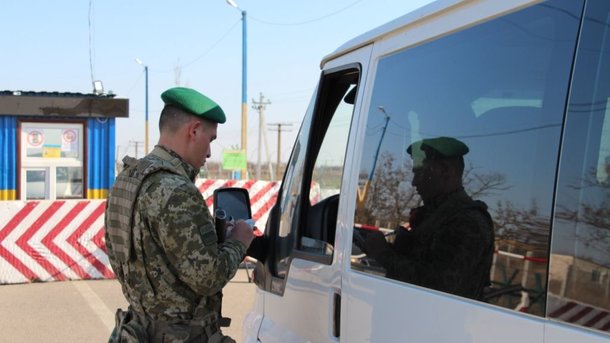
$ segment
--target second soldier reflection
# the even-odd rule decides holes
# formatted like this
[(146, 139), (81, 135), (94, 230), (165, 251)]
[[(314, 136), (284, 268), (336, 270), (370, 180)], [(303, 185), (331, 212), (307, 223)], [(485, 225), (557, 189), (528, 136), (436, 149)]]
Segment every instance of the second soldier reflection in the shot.
[(485, 203), (473, 199), (463, 190), (462, 177), (464, 169), (464, 155), (470, 151), (463, 142), (451, 137), (437, 137), (416, 142), (410, 145), (407, 150), (413, 161), (413, 184), (423, 201), (423, 206), (412, 209), (409, 218), (409, 223), (396, 229), (396, 236), (393, 243), (389, 243), (381, 231), (375, 231), (367, 235), (362, 247), (369, 257), (373, 258), (386, 269), (386, 277), (474, 299), (482, 299), (484, 288), (490, 284), (490, 271), (494, 250), (494, 231), (493, 224)]

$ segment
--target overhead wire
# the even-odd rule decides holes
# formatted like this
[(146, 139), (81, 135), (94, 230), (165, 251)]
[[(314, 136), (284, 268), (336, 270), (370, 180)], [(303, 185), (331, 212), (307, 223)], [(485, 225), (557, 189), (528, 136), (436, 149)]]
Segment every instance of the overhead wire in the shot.
[(364, 0), (358, 0), (346, 6), (328, 14), (320, 17), (299, 22), (289, 23), (272, 22), (260, 19), (249, 15), (249, 18), (254, 21), (269, 25), (280, 26), (296, 26), (303, 25), (322, 20), (327, 18), (338, 14), (350, 8), (363, 1)]
[[(364, 0), (357, 0), (348, 5), (326, 15), (316, 18), (300, 22), (290, 23), (282, 23), (272, 22), (256, 18), (249, 15), (249, 19), (258, 22), (269, 25), (290, 26), (295, 26), (307, 24), (325, 19), (332, 16), (336, 15), (350, 8), (363, 1)], [(183, 69), (187, 67), (192, 65), (200, 60), (208, 54), (213, 51), (213, 49), (229, 35), (241, 20), (242, 19), (238, 19), (221, 37), (204, 52), (189, 62), (182, 66)], [(163, 73), (172, 72), (175, 70), (156, 70), (148, 69), (152, 72), (159, 73)]]
[(229, 33), (233, 31), (233, 30), (241, 20), (242, 19), (239, 19), (217, 40), (209, 49), (200, 55), (190, 62), (184, 65), (183, 68), (193, 64), (194, 63), (198, 61), (209, 53), (222, 41), (227, 37)]
[[(227, 37), (233, 30), (241, 20), (242, 19), (238, 19), (222, 36), (205, 51), (197, 57), (192, 60), (181, 67), (183, 69), (187, 67), (192, 65), (204, 57), (208, 54), (213, 51), (213, 49)], [(151, 69), (149, 66), (149, 71), (157, 73), (163, 73), (174, 72), (175, 70), (174, 69), (170, 70), (157, 70)]]

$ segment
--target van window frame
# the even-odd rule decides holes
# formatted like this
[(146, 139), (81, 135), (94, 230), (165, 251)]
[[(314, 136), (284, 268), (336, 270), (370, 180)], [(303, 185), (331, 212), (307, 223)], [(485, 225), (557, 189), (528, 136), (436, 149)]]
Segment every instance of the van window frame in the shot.
[[(271, 278), (263, 285), (263, 289), (282, 295), (290, 270), (291, 259), (298, 258), (330, 266), (333, 262), (335, 242), (322, 242), (330, 252), (321, 254), (303, 249), (303, 240), (308, 219), (308, 214), (313, 206), (309, 198), (314, 168), (329, 126), (334, 117), (337, 106), (329, 108), (329, 100), (332, 96), (338, 82), (348, 83), (354, 79), (357, 86), (362, 80), (362, 65), (358, 63), (350, 63), (322, 71), (315, 97), (303, 121), (287, 166), (277, 200), (276, 205), (272, 210), (266, 230), (270, 249), (264, 268), (266, 276)], [(348, 127), (348, 133), (353, 123), (355, 106), (352, 104), (350, 120)], [(293, 213), (289, 216), (289, 223), (282, 223), (285, 212), (291, 209)], [(347, 154), (349, 138), (348, 134), (345, 143), (342, 168)], [(335, 96), (342, 95), (336, 100), (343, 101), (346, 94), (339, 92)], [(290, 189), (296, 186), (299, 191), (291, 196)], [(289, 225), (290, 229), (282, 231), (281, 225)], [(356, 89), (354, 103), (360, 90)], [(336, 231), (336, 219), (333, 227)], [(294, 181), (301, 184), (294, 186)], [(305, 140), (306, 146), (301, 145)], [(352, 88), (346, 87), (346, 91)], [(324, 124), (322, 128), (317, 127)]]

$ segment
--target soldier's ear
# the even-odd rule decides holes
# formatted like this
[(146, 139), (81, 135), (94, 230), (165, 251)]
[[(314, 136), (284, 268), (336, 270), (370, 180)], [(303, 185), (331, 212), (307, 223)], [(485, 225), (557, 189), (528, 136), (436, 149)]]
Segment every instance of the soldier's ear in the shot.
[(196, 137), (198, 133), (197, 131), (198, 131), (201, 125), (200, 121), (196, 120), (192, 120), (186, 123), (186, 133), (190, 140), (191, 139)]
[(459, 166), (459, 164), (457, 160), (453, 159), (447, 159), (442, 161), (441, 165), (442, 171), (444, 175), (450, 175), (454, 176), (454, 175), (461, 178), (462, 174), (462, 170)]
[(450, 162), (444, 159), (440, 159), (437, 164), (442, 173), (445, 174), (451, 172), (452, 168), (452, 166)]

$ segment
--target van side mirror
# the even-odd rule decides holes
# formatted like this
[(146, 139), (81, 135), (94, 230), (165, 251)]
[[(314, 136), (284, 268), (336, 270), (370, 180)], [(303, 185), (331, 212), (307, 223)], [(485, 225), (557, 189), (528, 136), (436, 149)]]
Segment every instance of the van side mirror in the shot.
[(215, 190), (213, 194), (214, 210), (215, 216), (218, 217), (219, 210), (225, 211), (226, 219), (228, 220), (232, 219), (236, 220), (241, 219), (250, 219), (252, 218), (249, 194), (246, 189), (234, 187), (229, 187), (225, 188), (219, 188)]
[(252, 218), (249, 195), (248, 191), (242, 188), (232, 187), (215, 189), (213, 195), (214, 214), (215, 228), (219, 243), (225, 242), (226, 234), (225, 230), (226, 226), (226, 222), (231, 220), (248, 219)]

